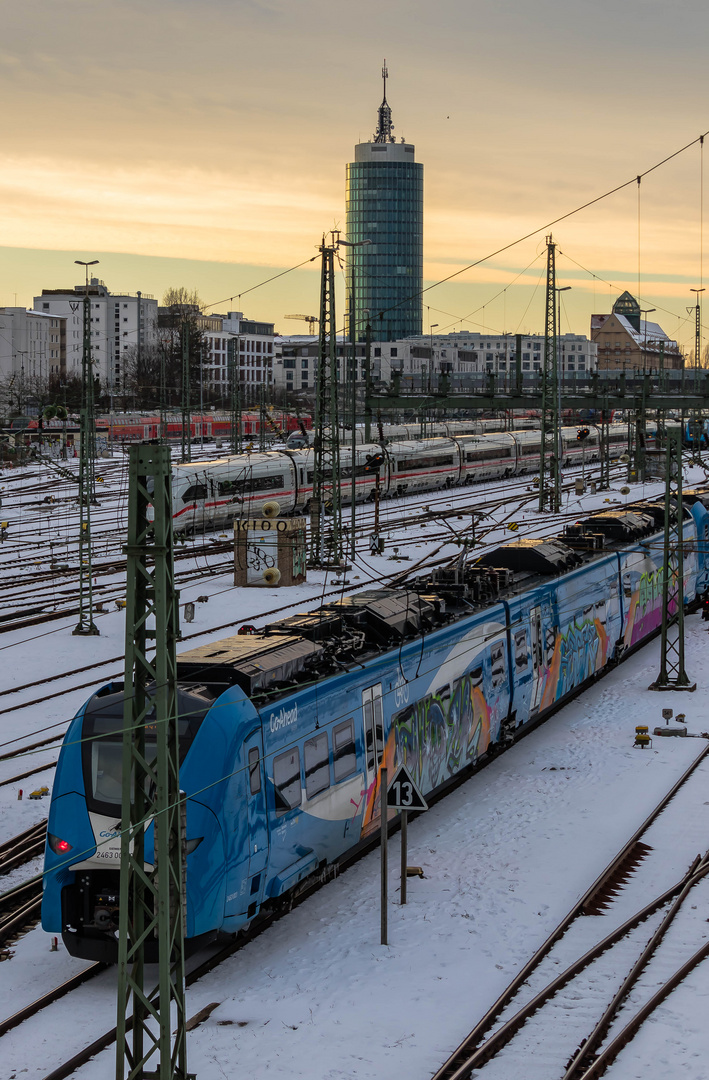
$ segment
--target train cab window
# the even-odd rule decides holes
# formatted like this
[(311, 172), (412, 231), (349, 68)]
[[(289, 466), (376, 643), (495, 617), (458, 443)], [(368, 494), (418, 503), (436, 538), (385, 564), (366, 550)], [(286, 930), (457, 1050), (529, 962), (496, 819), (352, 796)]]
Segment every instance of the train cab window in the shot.
[(199, 484), (195, 485), (191, 485), (184, 493), (182, 497), (183, 503), (187, 503), (206, 499), (207, 495), (207, 490), (206, 485)]
[(304, 762), (306, 795), (309, 799), (329, 788), (330, 784), (328, 739), (326, 731), (304, 743)]
[(504, 682), (505, 676), (505, 671), (504, 650), (502, 642), (492, 646), (490, 655), (491, 663), (492, 687), (497, 688)]
[(334, 775), (336, 784), (356, 770), (356, 755), (353, 719), (349, 720), (333, 728), (333, 743)]
[(515, 667), (517, 671), (525, 670), (528, 666), (528, 652), (527, 635), (526, 630), (516, 631), (514, 636), (515, 652)]
[(273, 767), (273, 775), (276, 799), (276, 814), (282, 814), (301, 805), (302, 797), (299, 749), (296, 747), (274, 758)]
[(258, 747), (249, 748), (248, 757), (248, 763), (250, 792), (252, 795), (258, 793), (261, 789), (260, 766), (260, 759)]

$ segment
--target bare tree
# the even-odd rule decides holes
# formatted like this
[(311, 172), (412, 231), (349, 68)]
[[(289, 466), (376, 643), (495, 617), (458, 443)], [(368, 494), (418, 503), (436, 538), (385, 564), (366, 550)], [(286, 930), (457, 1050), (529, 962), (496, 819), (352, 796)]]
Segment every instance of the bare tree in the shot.
[(191, 290), (183, 286), (178, 287), (168, 287), (163, 296), (162, 305), (167, 308), (197, 308), (200, 312), (205, 305), (196, 289)]

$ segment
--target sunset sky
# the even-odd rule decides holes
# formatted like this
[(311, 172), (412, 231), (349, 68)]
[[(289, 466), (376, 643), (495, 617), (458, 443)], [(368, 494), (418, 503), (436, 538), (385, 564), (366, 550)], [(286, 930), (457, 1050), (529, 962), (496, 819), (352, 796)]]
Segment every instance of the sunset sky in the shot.
[[(0, 189), (0, 304), (29, 304), (42, 287), (64, 287), (80, 281), (72, 260), (100, 258), (98, 273), (111, 290), (161, 294), (170, 284), (197, 288), (205, 303), (275, 322), (282, 332), (305, 332), (305, 325), (282, 320), (286, 313), (318, 314), (317, 263), (236, 299), (268, 276), (312, 257), (323, 231), (344, 226), (344, 171), (356, 142), (371, 137), (381, 96), (381, 65), (387, 58), (395, 133), (413, 143), (425, 169), (425, 284), (431, 284), (481, 258), (484, 263), (424, 295), (424, 328), (542, 332), (544, 225), (642, 172), (709, 130), (708, 4), (700, 0), (482, 0), (357, 0), (155, 0), (140, 4), (130, 0), (1, 0), (0, 79), (4, 104)], [(684, 345), (694, 334), (686, 310), (700, 281), (701, 152), (697, 144), (643, 180), (632, 186), (552, 228), (559, 245), (558, 283), (574, 287), (565, 295), (561, 329), (588, 333), (591, 311), (606, 311), (620, 289), (637, 290), (639, 260), (641, 305)], [(538, 228), (539, 233), (491, 260), (489, 254)]]

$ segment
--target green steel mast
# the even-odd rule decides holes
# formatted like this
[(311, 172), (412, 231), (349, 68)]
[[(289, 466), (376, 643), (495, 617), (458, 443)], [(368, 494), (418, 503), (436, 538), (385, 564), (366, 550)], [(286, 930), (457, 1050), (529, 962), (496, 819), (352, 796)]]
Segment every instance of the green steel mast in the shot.
[(684, 509), (682, 499), (682, 429), (668, 428), (665, 433), (666, 446), (665, 463), (665, 508), (662, 579), (661, 665), (657, 680), (648, 688), (654, 690), (681, 690), (694, 691), (697, 683), (691, 684), (685, 670), (684, 624), (684, 548), (683, 525)]
[(82, 395), (80, 419), (79, 498), (80, 515), (78, 552), (79, 560), (79, 620), (72, 634), (83, 636), (98, 636), (99, 631), (93, 620), (93, 579), (91, 523), (91, 505), (96, 503), (95, 482), (95, 460), (96, 452), (94, 406), (95, 391), (93, 373), (88, 267), (99, 260), (95, 260), (91, 263), (79, 263), (86, 267), (86, 290), (83, 303)]
[(241, 431), (242, 427), (240, 373), (238, 359), (239, 338), (229, 338), (228, 343), (228, 364), (230, 399), (230, 424), (232, 452), (239, 455), (242, 451), (242, 440)]
[(540, 450), (539, 497), (538, 507), (540, 511), (551, 509), (558, 512), (560, 505), (560, 484), (558, 386), (557, 327), (557, 297), (555, 267), (555, 245), (550, 234), (546, 237), (547, 249), (547, 266), (544, 355), (542, 378), (541, 433)]
[[(187, 1080), (186, 1059), (184, 940), (184, 799), (180, 793), (177, 701), (176, 642), (178, 635), (178, 595), (174, 589), (170, 447), (146, 443), (130, 446), (127, 552), (127, 588), (123, 739), (116, 1080)], [(159, 972), (157, 987), (148, 992), (145, 987), (146, 943), (157, 943)], [(146, 828), (152, 821), (154, 830), (154, 863), (146, 864)], [(155, 656), (149, 661), (147, 651), (154, 644)], [(146, 746), (146, 728), (151, 730), (150, 747)], [(148, 519), (149, 504), (154, 507), (153, 522)], [(129, 1012), (131, 1001), (133, 1009), (131, 1038)]]
[[(324, 562), (339, 564), (342, 560), (342, 520), (340, 486), (340, 455), (338, 401), (338, 384), (335, 306), (334, 258), (337, 243), (326, 245), (324, 236), (320, 249), (321, 255), (321, 290), (319, 344), (316, 378), (316, 395), (314, 425), (313, 468), (314, 473), (310, 520), (310, 563), (321, 566)], [(331, 510), (331, 529), (328, 539), (323, 536), (321, 515), (325, 509)]]
[(181, 326), (181, 408), (182, 420), (181, 443), (181, 453), (182, 461), (191, 461), (191, 432), (190, 399), (190, 326), (188, 319), (183, 319)]

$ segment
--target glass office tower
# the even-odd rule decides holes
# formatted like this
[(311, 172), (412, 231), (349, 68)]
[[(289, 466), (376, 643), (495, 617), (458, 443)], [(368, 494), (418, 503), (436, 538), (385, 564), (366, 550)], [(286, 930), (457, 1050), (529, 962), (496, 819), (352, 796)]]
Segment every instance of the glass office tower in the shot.
[(396, 143), (392, 134), (391, 111), (386, 99), (386, 66), (383, 70), (384, 98), (379, 110), (379, 122), (373, 141), (359, 144), (355, 147), (355, 160), (347, 165), (346, 210), (347, 241), (354, 244), (369, 240), (370, 244), (348, 249), (347, 291), (354, 278), (357, 338), (362, 341), (367, 320), (371, 323), (374, 340), (388, 341), (422, 334), (423, 190), (423, 165), (414, 161), (414, 146), (403, 141)]

